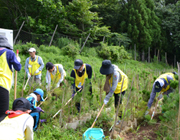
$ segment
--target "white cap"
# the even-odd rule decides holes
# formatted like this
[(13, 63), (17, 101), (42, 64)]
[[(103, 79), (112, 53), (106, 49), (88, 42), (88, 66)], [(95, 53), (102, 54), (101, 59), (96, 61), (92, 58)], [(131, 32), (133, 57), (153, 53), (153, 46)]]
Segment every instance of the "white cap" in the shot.
[(36, 52), (36, 49), (35, 48), (31, 48), (27, 51), (30, 52)]
[(162, 79), (158, 79), (154, 82), (157, 82), (157, 80), (162, 88), (164, 85), (164, 81)]

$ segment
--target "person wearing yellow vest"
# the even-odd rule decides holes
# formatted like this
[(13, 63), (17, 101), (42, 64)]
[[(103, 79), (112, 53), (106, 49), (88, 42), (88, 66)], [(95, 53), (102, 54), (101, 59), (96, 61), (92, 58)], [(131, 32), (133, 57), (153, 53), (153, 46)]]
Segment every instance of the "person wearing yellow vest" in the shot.
[(20, 71), (21, 69), (20, 59), (19, 57), (17, 58), (15, 54), (12, 50), (13, 50), (13, 48), (8, 42), (7, 38), (4, 36), (0, 35), (0, 121), (4, 119), (6, 116), (5, 111), (9, 109), (9, 95), (12, 83), (12, 81), (13, 67), (16, 71)]
[[(71, 71), (71, 75), (70, 76), (74, 78), (74, 81), (72, 85), (73, 91), (72, 98), (73, 98), (75, 94), (79, 89), (83, 89), (83, 86), (85, 82), (85, 79), (87, 79), (91, 80), (92, 74), (92, 67), (88, 64), (84, 64), (82, 60), (80, 59), (76, 59), (74, 63), (74, 69)], [(89, 95), (91, 96), (89, 102), (90, 100), (90, 105), (92, 102), (92, 97), (93, 99), (92, 92), (92, 85), (90, 80), (89, 85)], [(75, 102), (77, 103), (75, 104), (78, 111), (79, 113), (80, 111), (80, 104), (79, 102)]]
[(161, 92), (163, 93), (158, 96), (158, 99), (161, 99), (162, 97), (162, 95), (167, 95), (167, 97), (169, 93), (173, 92), (173, 88), (171, 87), (170, 86), (171, 79), (173, 82), (175, 79), (175, 75), (177, 75), (177, 73), (175, 72), (167, 72), (169, 73), (165, 73), (159, 76), (155, 81), (153, 85), (152, 91), (150, 95), (150, 98), (148, 102), (148, 109), (145, 114), (146, 115), (150, 112), (148, 111), (151, 107), (153, 102), (156, 95), (156, 93)]
[[(100, 73), (104, 75), (106, 75), (106, 81), (104, 87), (104, 91), (106, 92), (106, 96), (104, 100), (104, 102), (106, 105), (113, 94), (114, 94), (115, 102), (114, 101), (116, 110), (118, 105), (118, 104), (120, 96), (121, 90), (121, 85), (122, 87), (122, 95), (120, 100), (120, 104), (122, 104), (122, 98), (125, 93), (125, 92), (128, 87), (128, 79), (127, 75), (120, 70), (116, 65), (113, 64), (112, 65), (110, 60), (104, 60), (100, 69)], [(121, 120), (122, 115), (122, 111), (119, 111), (118, 115)], [(124, 78), (124, 83), (123, 81)], [(123, 86), (122, 84), (123, 82)]]
[(64, 70), (62, 65), (60, 64), (54, 64), (50, 62), (46, 63), (46, 71), (47, 69), (46, 78), (46, 82), (47, 84), (46, 89), (49, 90), (51, 89), (49, 88), (53, 85), (55, 85), (56, 88), (59, 88), (57, 87), (62, 86), (62, 83), (65, 79), (66, 74), (65, 70)]
[(28, 114), (31, 112), (30, 108), (31, 106), (28, 100), (24, 98), (17, 98), (13, 103), (12, 110), (7, 110), (6, 113), (8, 115), (2, 122), (1, 120), (0, 127), (0, 140), (25, 140), (23, 139), (29, 140), (33, 140), (33, 125), (34, 121), (31, 115)]
[(34, 78), (33, 80), (40, 85), (41, 85), (41, 83), (42, 69), (44, 68), (44, 64), (42, 59), (41, 57), (36, 55), (36, 49), (34, 48), (30, 48), (28, 51), (30, 55), (31, 56), (27, 58), (26, 61), (25, 66), (25, 70), (29, 79), (29, 87), (31, 84), (33, 76)]

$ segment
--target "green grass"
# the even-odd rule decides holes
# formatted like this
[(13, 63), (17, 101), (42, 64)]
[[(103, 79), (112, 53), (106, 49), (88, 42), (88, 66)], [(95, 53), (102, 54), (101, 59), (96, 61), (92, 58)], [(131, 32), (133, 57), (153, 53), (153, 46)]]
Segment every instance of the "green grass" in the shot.
[[(71, 84), (69, 83), (61, 89), (54, 91), (58, 98), (57, 99), (45, 90), (45, 79), (46, 71), (44, 66), (42, 73), (42, 84), (41, 88), (45, 91), (45, 96), (49, 96), (47, 101), (43, 103), (41, 107), (45, 110), (44, 115), (42, 112), (41, 118), (46, 118), (48, 122), (38, 127), (38, 131), (34, 133), (34, 140), (53, 140), (57, 139), (66, 140), (77, 140), (82, 139), (82, 135), (92, 124), (98, 112), (94, 115), (92, 119), (85, 124), (79, 127), (75, 130), (69, 129), (65, 129), (61, 126), (73, 118), (77, 117), (76, 112), (74, 105), (76, 99), (73, 99), (72, 103), (65, 107), (62, 116), (63, 121), (60, 124), (59, 120), (60, 118), (59, 114), (54, 120), (52, 117), (59, 109), (61, 109), (71, 96)], [(118, 65), (121, 70), (128, 76), (129, 80), (129, 86), (127, 91), (123, 100), (123, 107), (125, 110), (125, 106), (128, 101), (128, 96), (130, 92), (131, 86), (132, 89), (127, 110), (127, 115), (125, 115), (125, 119), (127, 120), (133, 117), (142, 118), (144, 114), (146, 107), (147, 102), (143, 101), (142, 92), (144, 90), (151, 92), (153, 81), (154, 83), (154, 77), (158, 77), (161, 73), (166, 72), (176, 71), (178, 70), (165, 65), (164, 63), (152, 63), (140, 62), (132, 60), (124, 60), (120, 63), (116, 62), (111, 63)], [(80, 116), (93, 110), (101, 109), (102, 103), (105, 96), (105, 92), (100, 92), (100, 86), (102, 90), (105, 80), (105, 76), (102, 76), (99, 71), (102, 63), (103, 59), (98, 57), (95, 48), (85, 48), (81, 55), (77, 55), (73, 58), (63, 54), (61, 49), (57, 47), (40, 46), (37, 50), (38, 55), (41, 56), (45, 64), (50, 61), (55, 64), (61, 63), (69, 77), (71, 72), (74, 66), (74, 59), (82, 59), (84, 63), (90, 64), (93, 69), (92, 83), (93, 87), (93, 105), (91, 106), (89, 105), (88, 98), (86, 95), (87, 89), (82, 92), (82, 96), (84, 100), (81, 102), (83, 107), (82, 111)], [(103, 110), (95, 125), (95, 127), (106, 129), (112, 125), (114, 120), (113, 116), (114, 114), (114, 97), (112, 97), (106, 107), (110, 107), (113, 109), (109, 115)], [(20, 51), (19, 55), (21, 59), (22, 68), (20, 72), (18, 72), (17, 85), (17, 98), (21, 97), (22, 93), (23, 83), (25, 83), (27, 79), (27, 75), (24, 82), (24, 67), (26, 58), (29, 57), (28, 53), (23, 53)], [(33, 89), (30, 89), (28, 85), (22, 97), (26, 97), (30, 92), (33, 92)], [(14, 89), (12, 88), (10, 95), (10, 108), (13, 102), (14, 94)], [(13, 48), (25, 51), (22, 45), (18, 45)], [(102, 94), (102, 99), (100, 102), (100, 94)]]

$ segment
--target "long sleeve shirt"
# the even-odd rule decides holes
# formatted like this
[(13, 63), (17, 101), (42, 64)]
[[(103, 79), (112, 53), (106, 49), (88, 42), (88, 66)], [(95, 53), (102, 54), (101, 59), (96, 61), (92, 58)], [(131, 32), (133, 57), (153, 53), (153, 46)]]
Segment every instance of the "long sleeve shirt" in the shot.
[(122, 81), (121, 80), (121, 75), (116, 69), (117, 66), (113, 65), (112, 66), (114, 67), (114, 71), (112, 75), (113, 79), (112, 83), (112, 87), (110, 84), (110, 90), (108, 94), (106, 95), (105, 100), (107, 100), (107, 102), (110, 98), (111, 96), (112, 98), (112, 94), (113, 95), (115, 90), (116, 90), (118, 82)]
[[(85, 64), (86, 66), (86, 71), (88, 75), (88, 79), (91, 79), (92, 75), (92, 68), (89, 64)], [(74, 83), (72, 85), (73, 89), (75, 89), (75, 81), (76, 77), (74, 69), (71, 71), (71, 75), (70, 76), (74, 78)], [(85, 70), (84, 68), (81, 73), (80, 71), (78, 74), (79, 74), (79, 78), (80, 77), (84, 74)]]
[[(154, 100), (155, 96), (156, 96), (155, 87), (155, 82), (154, 82), (151, 94), (150, 93), (150, 98), (148, 102), (148, 108), (150, 109)], [(170, 80), (173, 80), (173, 77), (169, 75), (167, 75), (167, 77), (168, 83), (165, 83), (165, 87), (163, 88), (165, 88), (170, 84)], [(173, 91), (171, 87), (167, 90), (167, 91), (162, 94), (165, 94), (167, 95)]]
[[(38, 58), (38, 64), (41, 66), (38, 68), (39, 72), (40, 70), (41, 72), (44, 67), (44, 63), (41, 57), (39, 55)], [(29, 71), (28, 66), (29, 64), (29, 60), (30, 58), (32, 62), (33, 59), (30, 57), (29, 56), (26, 60), (25, 66), (25, 70), (28, 75)], [(36, 78), (40, 78), (42, 75), (42, 73), (38, 74), (40, 75), (36, 75)], [(35, 57), (34, 62), (37, 58), (37, 57), (35, 54)]]
[[(57, 84), (59, 84), (63, 81), (65, 76), (65, 72), (62, 65), (60, 64), (58, 64), (58, 68), (58, 69), (61, 74), (61, 76)], [(46, 74), (46, 82), (48, 85), (49, 87), (51, 84), (51, 76), (49, 71), (47, 71)], [(52, 75), (56, 75), (57, 71), (57, 67), (55, 66), (54, 65), (55, 68), (53, 72), (52, 71)]]
[(13, 67), (16, 71), (20, 71), (21, 69), (21, 65), (19, 61), (17, 59), (15, 53), (11, 50), (7, 49), (3, 47), (0, 47), (0, 57), (6, 50), (6, 56), (8, 65), (11, 71), (13, 71)]
[(37, 105), (38, 100), (37, 102), (37, 96), (33, 93), (32, 93), (27, 97), (25, 98), (30, 102), (31, 106), (31, 110), (32, 110), (36, 109)]

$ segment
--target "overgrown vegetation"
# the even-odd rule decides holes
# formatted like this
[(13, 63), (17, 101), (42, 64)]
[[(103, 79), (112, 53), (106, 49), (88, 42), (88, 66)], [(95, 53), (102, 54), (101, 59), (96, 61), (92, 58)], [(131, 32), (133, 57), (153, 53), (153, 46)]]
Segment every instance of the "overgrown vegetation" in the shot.
[[(41, 56), (45, 64), (49, 62), (62, 64), (67, 74), (66, 78), (68, 82), (62, 87), (57, 89), (52, 88), (49, 93), (45, 90), (45, 76), (46, 72), (45, 67), (42, 72), (42, 84), (39, 88), (43, 89), (45, 93), (44, 97), (48, 97), (46, 101), (41, 106), (45, 111), (44, 115), (42, 112), (41, 118), (48, 119), (46, 123), (39, 126), (39, 130), (34, 134), (36, 139), (60, 139), (65, 140), (70, 139), (77, 140), (82, 139), (82, 135), (92, 124), (97, 114), (103, 103), (105, 96), (103, 89), (105, 78), (104, 76), (100, 74), (99, 70), (101, 66), (103, 59), (109, 59), (121, 69), (129, 77), (129, 86), (123, 99), (123, 103), (121, 107), (123, 108), (123, 116), (126, 121), (136, 119), (140, 122), (150, 119), (144, 118), (144, 114), (147, 108), (147, 102), (151, 92), (154, 79), (164, 72), (171, 72), (175, 70), (168, 66), (164, 67), (164, 65), (156, 63), (144, 63), (135, 61), (130, 59), (130, 56), (123, 47), (116, 46), (114, 47), (102, 43), (101, 49), (97, 48), (84, 48), (80, 56), (79, 53), (79, 48), (77, 43), (64, 43), (64, 46), (59, 47), (53, 46), (49, 47), (44, 45), (38, 47), (34, 44), (28, 43), (26, 44), (18, 44), (13, 48), (19, 49), (21, 58), (22, 70), (18, 74), (17, 97), (25, 97), (37, 87), (35, 84), (31, 87), (27, 86), (26, 90), (22, 91), (23, 87), (23, 83), (28, 79), (23, 77), (27, 77), (24, 72), (24, 67), (26, 58), (29, 57), (27, 50), (31, 47), (35, 47), (37, 50), (37, 54)], [(92, 80), (93, 92), (92, 101), (89, 95), (87, 82), (86, 81), (84, 90), (76, 95), (72, 101), (67, 106), (63, 106), (71, 97), (72, 92), (71, 85), (72, 78), (70, 77), (70, 73), (74, 66), (74, 60), (78, 58), (81, 59), (86, 63), (91, 65), (93, 69), (93, 75)], [(175, 137), (175, 133), (168, 129), (163, 127), (167, 123), (171, 124), (171, 129), (177, 128), (176, 119), (177, 121), (178, 103), (179, 101), (177, 91), (176, 91), (168, 98), (164, 97), (162, 109), (164, 113), (161, 117), (162, 122), (162, 128), (159, 132), (160, 137), (165, 137), (169, 138), (171, 136)], [(99, 127), (103, 129), (108, 139), (110, 133), (109, 129), (114, 122), (114, 97), (112, 97), (109, 102), (103, 110), (94, 127)], [(91, 119), (82, 125), (78, 127), (75, 131), (71, 129), (65, 129), (66, 124), (82, 118), (91, 115)], [(78, 114), (74, 103), (78, 100), (81, 104), (81, 112)], [(13, 101), (13, 87), (10, 96), (10, 105)], [(52, 117), (59, 109), (63, 110), (53, 119)], [(106, 108), (110, 108), (110, 112), (105, 112)], [(108, 51), (110, 53), (110, 56), (105, 56)], [(177, 82), (172, 83), (177, 86)], [(153, 120), (155, 124), (157, 122)], [(125, 113), (126, 106), (127, 108)]]

